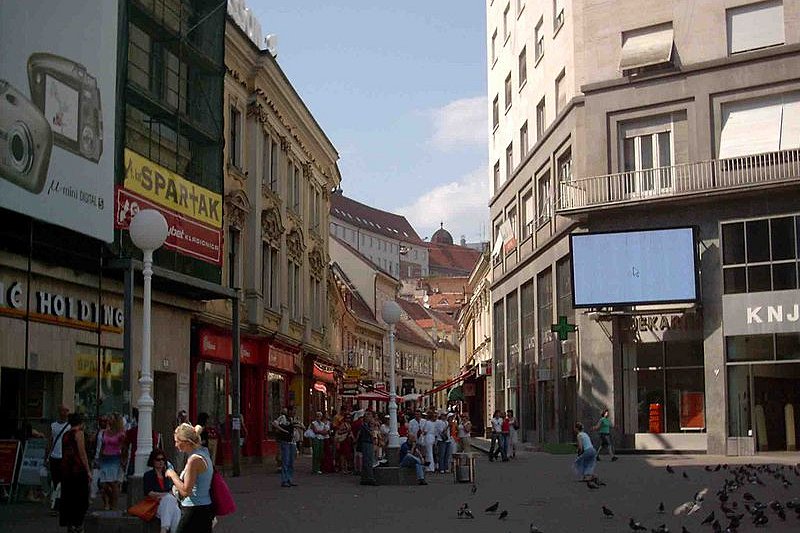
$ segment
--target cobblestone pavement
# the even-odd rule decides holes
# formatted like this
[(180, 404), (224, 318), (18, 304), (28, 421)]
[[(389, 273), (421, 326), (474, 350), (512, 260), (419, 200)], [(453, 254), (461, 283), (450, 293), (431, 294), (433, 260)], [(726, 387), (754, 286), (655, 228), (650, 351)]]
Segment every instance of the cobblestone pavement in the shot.
[[(272, 466), (248, 466), (238, 478), (227, 478), (239, 508), (236, 514), (221, 519), (214, 533), (231, 533), (300, 531), (403, 532), (419, 530), (449, 532), (528, 532), (531, 522), (545, 532), (629, 532), (628, 521), (632, 516), (652, 530), (665, 523), (670, 531), (680, 533), (683, 525), (691, 532), (712, 531), (711, 527), (700, 523), (713, 509), (724, 528), (727, 523), (714, 493), (722, 486), (727, 471), (707, 472), (704, 465), (773, 464), (794, 465), (800, 461), (800, 454), (778, 454), (767, 457), (747, 458), (677, 455), (625, 455), (618, 462), (601, 461), (596, 472), (606, 484), (595, 491), (574, 480), (571, 468), (573, 456), (523, 452), (509, 462), (489, 463), (482, 454), (477, 461), (477, 492), (472, 496), (469, 484), (454, 484), (452, 475), (430, 475), (428, 486), (360, 486), (355, 476), (309, 474), (310, 466), (308, 456), (298, 460), (297, 488), (281, 488), (278, 475)], [(36, 504), (0, 505), (0, 531), (26, 532), (58, 531), (57, 520)], [(787, 467), (783, 470), (792, 484), (786, 489), (770, 475), (759, 475), (766, 485), (749, 484), (731, 494), (728, 506), (735, 500), (742, 509), (744, 491), (765, 503), (777, 498), (784, 502), (800, 496), (800, 477)], [(767, 527), (756, 529), (747, 520), (739, 531), (800, 532), (800, 521), (792, 510), (787, 509), (787, 521), (782, 523), (774, 511), (767, 510)], [(704, 487), (710, 488), (702, 509), (691, 516), (673, 516), (674, 509)], [(508, 510), (508, 517), (502, 521), (495, 515), (487, 515), (482, 510), (495, 501), (500, 501), (499, 510)], [(457, 519), (457, 508), (467, 502), (477, 517), (473, 520)], [(616, 513), (610, 520), (603, 517), (601, 505), (606, 505)], [(658, 514), (659, 502), (664, 502), (666, 514)], [(675, 469), (674, 475), (665, 471), (668, 464)]]

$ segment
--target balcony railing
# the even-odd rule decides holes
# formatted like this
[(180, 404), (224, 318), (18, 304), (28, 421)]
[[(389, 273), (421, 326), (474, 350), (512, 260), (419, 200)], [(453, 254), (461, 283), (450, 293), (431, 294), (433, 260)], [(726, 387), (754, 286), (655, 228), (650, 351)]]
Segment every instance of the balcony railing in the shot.
[(748, 188), (767, 184), (800, 180), (800, 148), (774, 152), (730, 158), (682, 164), (645, 170), (574, 179), (559, 183), (558, 211), (568, 211), (630, 203), (702, 193)]

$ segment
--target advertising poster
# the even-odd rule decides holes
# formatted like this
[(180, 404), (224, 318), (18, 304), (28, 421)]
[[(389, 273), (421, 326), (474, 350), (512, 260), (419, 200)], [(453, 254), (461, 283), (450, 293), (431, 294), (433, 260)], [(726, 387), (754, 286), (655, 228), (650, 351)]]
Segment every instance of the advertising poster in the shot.
[(15, 440), (0, 440), (0, 485), (11, 485), (14, 481), (15, 474), (19, 451), (19, 441)]
[(704, 392), (693, 392), (681, 391), (680, 416), (680, 424), (681, 430), (701, 430), (705, 428), (704, 407)]
[(0, 206), (108, 242), (113, 241), (114, 169), (117, 66), (118, 1), (74, 0), (28, 0), (24, 1), (0, 0), (0, 113)]

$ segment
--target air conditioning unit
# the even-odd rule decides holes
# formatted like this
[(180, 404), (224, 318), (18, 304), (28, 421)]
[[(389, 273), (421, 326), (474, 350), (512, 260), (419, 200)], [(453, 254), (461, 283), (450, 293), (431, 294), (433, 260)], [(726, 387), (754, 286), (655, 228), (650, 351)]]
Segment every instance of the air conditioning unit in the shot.
[(479, 362), (477, 367), (476, 370), (476, 377), (482, 376), (486, 376), (488, 373), (488, 369), (489, 363), (485, 362)]

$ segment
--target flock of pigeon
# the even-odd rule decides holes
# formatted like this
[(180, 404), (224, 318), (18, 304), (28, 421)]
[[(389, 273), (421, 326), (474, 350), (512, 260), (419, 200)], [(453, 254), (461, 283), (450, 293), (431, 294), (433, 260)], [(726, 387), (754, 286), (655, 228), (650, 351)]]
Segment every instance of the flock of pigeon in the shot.
[[(736, 533), (748, 523), (758, 528), (768, 527), (771, 521), (785, 522), (794, 520), (796, 525), (789, 525), (792, 530), (800, 531), (800, 498), (794, 497), (782, 503), (778, 498), (762, 503), (749, 491), (758, 492), (755, 487), (765, 487), (769, 483), (778, 483), (788, 491), (793, 485), (792, 478), (800, 478), (800, 463), (794, 466), (768, 464), (731, 466), (724, 464), (704, 467), (705, 471), (713, 473), (722, 471), (724, 477), (721, 487), (711, 496), (707, 497), (709, 489), (704, 488), (696, 492), (691, 499), (675, 508), (672, 513), (675, 517), (692, 515), (705, 507), (709, 512), (699, 524), (704, 528), (709, 527), (712, 533)], [(635, 518), (629, 517), (628, 528), (633, 532), (670, 533), (666, 523), (650, 529)], [(506, 520), (509, 514), (508, 510), (500, 510), (500, 503), (496, 501), (484, 509), (484, 514), (497, 516), (500, 521)], [(467, 502), (458, 509), (458, 519), (475, 519), (474, 514)], [(615, 512), (604, 504), (601, 508), (604, 519), (615, 519)], [(590, 490), (595, 490), (606, 484), (596, 478), (586, 484)], [(657, 507), (657, 513), (663, 516), (666, 512), (664, 503), (660, 502)], [(543, 533), (535, 524), (530, 524), (530, 533)], [(668, 464), (665, 471), (672, 476), (677, 472)], [(680, 533), (690, 533), (686, 526), (682, 526)], [(474, 495), (477, 491), (477, 486), (473, 484), (470, 491)], [(684, 470), (680, 475), (685, 479), (691, 479)], [(794, 483), (800, 483), (799, 479), (794, 479)], [(794, 518), (786, 516), (794, 513)]]

